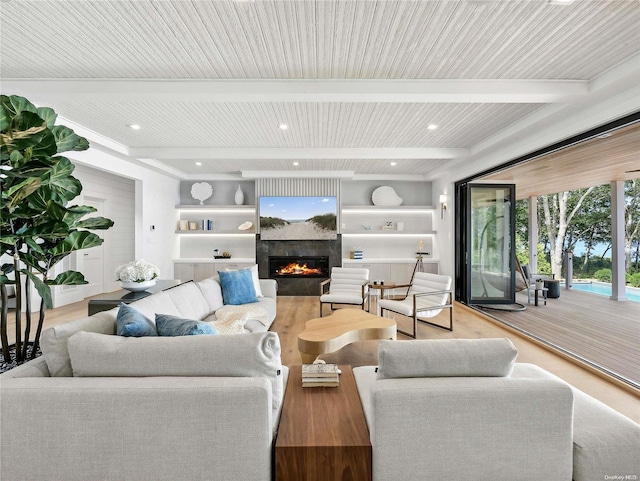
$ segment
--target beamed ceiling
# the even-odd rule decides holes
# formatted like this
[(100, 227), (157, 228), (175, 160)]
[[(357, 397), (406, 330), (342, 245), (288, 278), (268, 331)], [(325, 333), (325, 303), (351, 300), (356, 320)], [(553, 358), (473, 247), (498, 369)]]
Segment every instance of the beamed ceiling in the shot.
[[(183, 179), (227, 177), (340, 175), (363, 178), (432, 180), (444, 176), (452, 178), (512, 159), (640, 109), (640, 3), (635, 0), (577, 0), (569, 5), (557, 5), (544, 0), (256, 0), (70, 1), (10, 0), (1, 2), (0, 67), (3, 94), (21, 94), (39, 105), (53, 106), (65, 123), (90, 139), (92, 146)], [(610, 181), (621, 173), (598, 168), (604, 163), (624, 162), (624, 171), (639, 169), (637, 132), (619, 149), (597, 147), (588, 168), (599, 171), (588, 179)], [(548, 176), (561, 171), (564, 179), (583, 172), (570, 150), (547, 160)], [(531, 172), (513, 179), (534, 180)], [(596, 107), (610, 100), (611, 109)], [(130, 124), (140, 124), (141, 130), (130, 130)]]

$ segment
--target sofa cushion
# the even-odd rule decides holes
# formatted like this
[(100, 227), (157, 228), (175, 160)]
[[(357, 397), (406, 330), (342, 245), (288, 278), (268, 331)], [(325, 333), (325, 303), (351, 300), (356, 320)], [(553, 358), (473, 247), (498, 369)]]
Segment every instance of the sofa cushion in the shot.
[(217, 334), (216, 330), (210, 323), (189, 319), (184, 319), (180, 317), (162, 314), (156, 314), (155, 321), (158, 335), (171, 337), (182, 336), (211, 334)]
[[(624, 479), (623, 475), (640, 473), (640, 459), (637, 454), (640, 444), (640, 425), (596, 399), (572, 386), (574, 397), (573, 444), (573, 481), (597, 481), (605, 479), (616, 479), (615, 473), (621, 475), (620, 479)], [(517, 363), (514, 367), (512, 378), (542, 378), (559, 380), (559, 378), (536, 365), (525, 363)]]
[(118, 307), (108, 311), (100, 312), (96, 314), (48, 328), (42, 332), (40, 343), (43, 355), (50, 373), (52, 377), (59, 377), (64, 376), (68, 377), (73, 375), (67, 344), (69, 338), (74, 334), (80, 331), (86, 331), (114, 335), (116, 332), (116, 318)]
[(238, 305), (256, 302), (258, 301), (253, 283), (251, 272), (248, 268), (234, 271), (218, 271), (222, 288), (224, 304), (231, 305)]
[(379, 346), (379, 360), (378, 379), (393, 378), (434, 377), (504, 377), (510, 375), (517, 355), (517, 349), (508, 338), (502, 339), (456, 339), (397, 341), (381, 340)]
[[(176, 306), (180, 316), (184, 318), (191, 319), (200, 320), (206, 317), (211, 311), (208, 303), (199, 287), (193, 281), (189, 281), (174, 287), (162, 291), (166, 293)], [(173, 314), (165, 311), (156, 311), (156, 313)]]
[(171, 315), (180, 316), (181, 314), (176, 305), (166, 291), (161, 291), (131, 303), (131, 305), (139, 312), (143, 314), (146, 318), (155, 323), (155, 314), (158, 313), (170, 314)]
[(215, 312), (218, 309), (224, 305), (222, 294), (222, 289), (219, 280), (215, 277), (211, 277), (198, 282), (196, 282), (205, 299), (209, 307), (209, 313)]
[(116, 319), (116, 334), (120, 336), (129, 337), (135, 337), (156, 336), (158, 335), (155, 324), (134, 308), (126, 304), (121, 302)]
[(257, 264), (246, 268), (238, 269), (225, 269), (226, 272), (228, 272), (246, 269), (246, 270), (250, 270), (255, 291), (258, 298), (264, 297), (262, 291), (259, 277), (258, 268)]
[(86, 332), (78, 332), (69, 339), (69, 351), (73, 368), (73, 375), (77, 377), (141, 377), (164, 376), (267, 377), (271, 383), (274, 409), (280, 409), (284, 392), (281, 358), (281, 349), (278, 335), (274, 332), (220, 336), (145, 337), (139, 338), (112, 336)]

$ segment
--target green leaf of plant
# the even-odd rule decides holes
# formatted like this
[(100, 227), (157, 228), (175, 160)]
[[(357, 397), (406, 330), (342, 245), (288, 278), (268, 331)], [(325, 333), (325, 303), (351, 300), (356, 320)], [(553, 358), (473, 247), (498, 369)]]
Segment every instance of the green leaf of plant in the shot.
[(84, 149), (76, 149), (82, 142), (83, 139), (86, 143), (86, 139), (79, 136), (70, 128), (63, 126), (56, 126), (51, 129), (57, 145), (57, 152), (63, 152), (75, 150), (86, 150)]
[(57, 115), (53, 109), (46, 107), (38, 107), (37, 110), (38, 115), (45, 121), (48, 128), (50, 129), (54, 127)]
[(32, 251), (34, 251), (39, 254), (44, 254), (44, 250), (43, 252), (41, 245), (37, 243), (35, 239), (31, 237), (27, 237), (24, 239), (26, 244), (30, 247)]
[(22, 111), (28, 111), (36, 113), (37, 110), (33, 104), (23, 97), (0, 95), (0, 130), (4, 133), (9, 127), (13, 118)]
[(40, 261), (44, 262), (46, 266), (46, 261), (40, 258), (40, 256), (33, 255), (29, 253), (21, 253), (21, 261), (29, 267), (39, 272), (44, 275), (47, 271), (46, 267), (42, 266)]
[(70, 225), (64, 220), (67, 213), (67, 209), (63, 206), (51, 200), (47, 200), (45, 209), (48, 215), (54, 220), (64, 222), (65, 225)]
[(50, 287), (38, 277), (34, 274), (28, 270), (24, 269), (19, 272), (26, 274), (33, 283), (44, 302), (47, 308), (52, 308), (52, 300)]
[(58, 275), (55, 279), (46, 281), (48, 285), (79, 285), (88, 284), (84, 277), (80, 272), (74, 271), (67, 271)]
[(20, 113), (13, 118), (8, 128), (3, 130), (0, 136), (0, 145), (6, 145), (9, 151), (15, 150), (19, 150), (23, 151), (30, 147), (38, 146), (47, 131), (46, 123), (35, 113), (26, 111)]
[(44, 192), (46, 198), (65, 204), (70, 200), (78, 196), (82, 190), (82, 185), (76, 178), (71, 175), (75, 167), (66, 157), (55, 157), (58, 161), (52, 168), (49, 173), (42, 178), (43, 185), (47, 187)]
[(66, 212), (63, 220), (70, 226), (75, 227), (77, 221), (81, 219), (85, 215), (91, 213), (96, 212), (96, 208), (89, 206), (81, 206), (75, 205), (66, 209)]
[(69, 226), (63, 221), (47, 218), (47, 220), (37, 224), (29, 226), (23, 234), (24, 236), (41, 237), (45, 239), (60, 238), (66, 238), (69, 234)]
[(74, 151), (83, 151), (88, 149), (90, 145), (89, 146), (89, 141), (85, 138), (84, 137), (80, 137), (78, 143), (74, 149)]
[(5, 245), (13, 245), (18, 240), (18, 236), (12, 235), (4, 235), (0, 236), (0, 244)]
[(10, 198), (8, 206), (10, 210), (14, 208), (28, 196), (34, 192), (42, 186), (40, 178), (29, 178), (24, 181), (8, 190), (6, 195)]
[(51, 130), (47, 128), (43, 133), (42, 137), (37, 145), (33, 146), (32, 156), (35, 158), (42, 157), (46, 158), (55, 155), (58, 151), (57, 144), (54, 136)]
[(92, 217), (87, 219), (78, 221), (74, 227), (88, 229), (97, 229), (101, 230), (108, 229), (114, 225), (114, 222), (110, 219), (103, 217)]
[(68, 254), (77, 250), (89, 248), (101, 245), (104, 241), (99, 236), (88, 231), (75, 231), (70, 234), (63, 242), (56, 246), (51, 250), (52, 254), (59, 256)]
[(14, 271), (14, 264), (10, 263), (5, 263), (0, 267), (0, 271), (5, 275), (10, 273)]
[(10, 96), (2, 95), (0, 98), (0, 104), (4, 113), (10, 117), (14, 117), (21, 112), (26, 111), (37, 113), (36, 107), (30, 102), (26, 98), (14, 95), (15, 96)]

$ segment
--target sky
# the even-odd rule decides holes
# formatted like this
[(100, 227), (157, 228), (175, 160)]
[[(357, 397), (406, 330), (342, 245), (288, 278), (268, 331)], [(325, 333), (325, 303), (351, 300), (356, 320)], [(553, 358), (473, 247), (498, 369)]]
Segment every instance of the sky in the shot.
[(314, 216), (330, 213), (337, 214), (337, 201), (336, 197), (325, 197), (260, 197), (259, 202), (260, 216), (265, 217), (276, 217), (288, 220), (304, 220)]

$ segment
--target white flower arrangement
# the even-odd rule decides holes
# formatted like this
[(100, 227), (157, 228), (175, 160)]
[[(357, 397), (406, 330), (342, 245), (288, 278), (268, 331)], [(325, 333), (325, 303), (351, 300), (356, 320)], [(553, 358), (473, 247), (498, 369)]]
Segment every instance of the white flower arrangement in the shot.
[(138, 260), (132, 261), (117, 268), (115, 272), (116, 274), (116, 280), (124, 282), (145, 282), (157, 278), (160, 274), (159, 268), (155, 265), (147, 262), (142, 259)]

